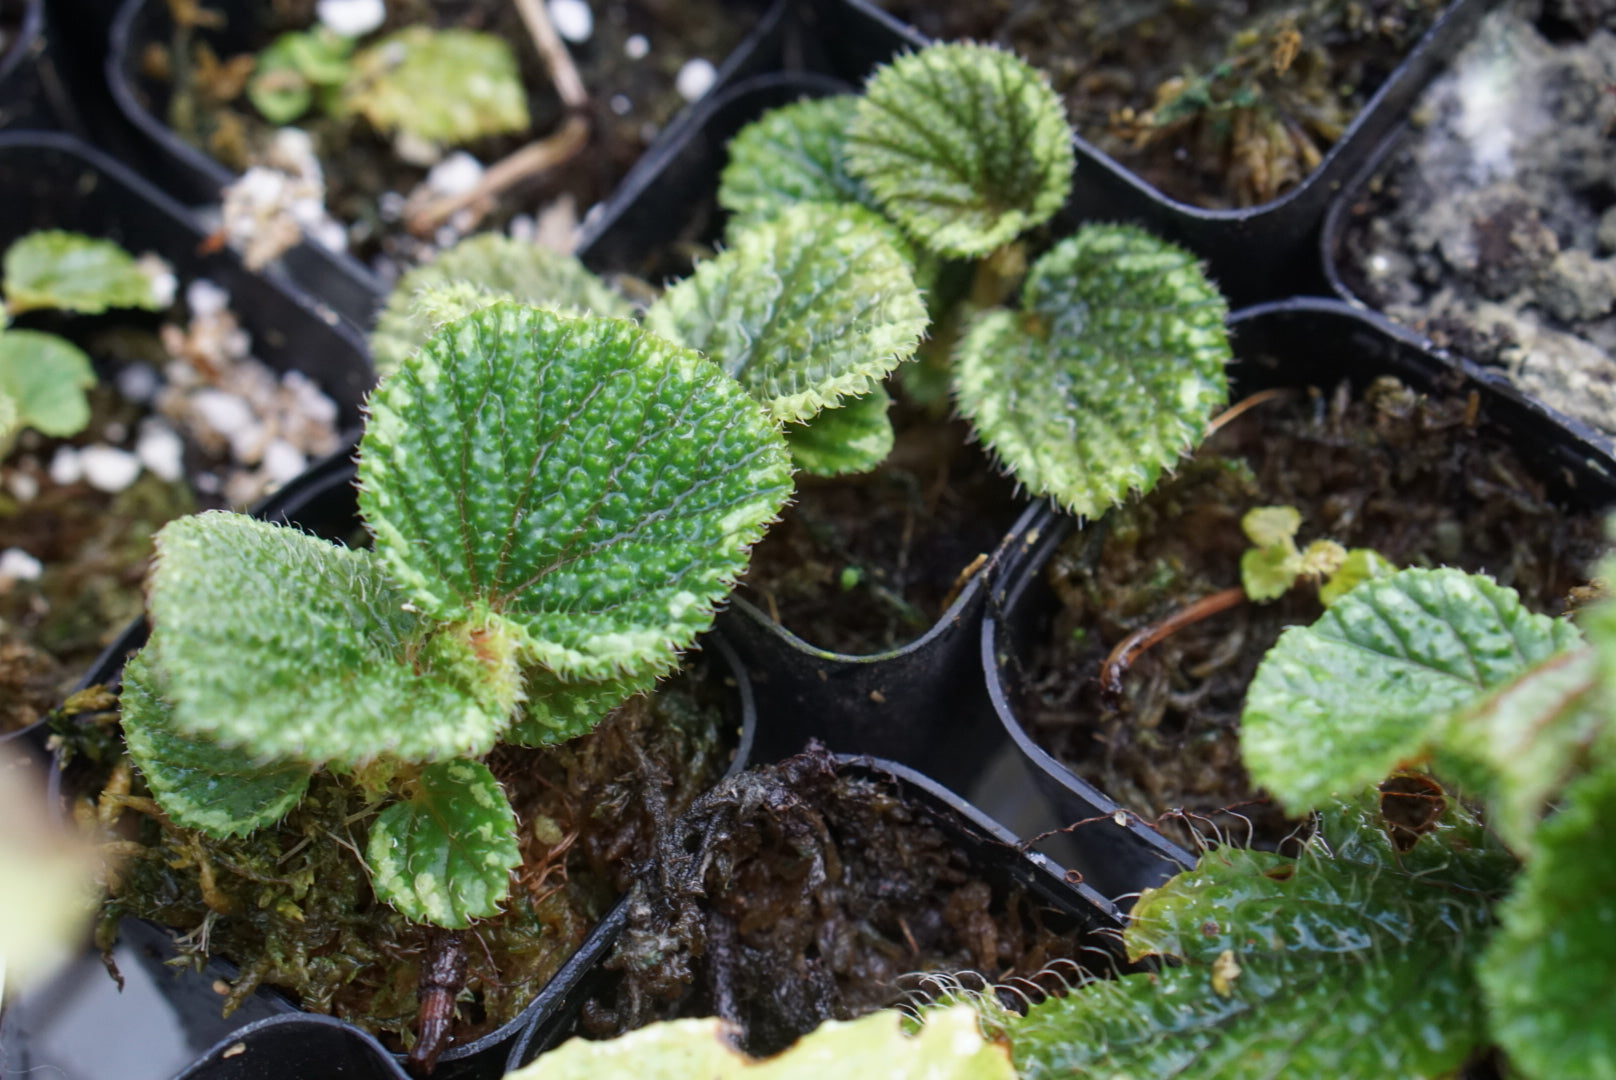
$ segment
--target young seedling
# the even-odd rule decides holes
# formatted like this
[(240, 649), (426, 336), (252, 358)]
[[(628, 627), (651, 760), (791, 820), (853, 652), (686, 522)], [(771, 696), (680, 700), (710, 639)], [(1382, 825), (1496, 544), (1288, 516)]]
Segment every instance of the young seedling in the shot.
[(89, 423), (90, 411), (86, 391), (96, 383), (90, 358), (79, 347), (56, 335), (7, 325), (11, 318), (33, 310), (55, 310), (94, 315), (112, 308), (162, 309), (172, 301), (172, 286), (161, 296), (156, 279), (161, 273), (143, 265), (114, 243), (64, 231), (35, 231), (12, 244), (4, 256), (4, 304), (0, 308), (0, 457), (9, 450), (20, 430), (29, 427), (51, 437), (71, 437)]

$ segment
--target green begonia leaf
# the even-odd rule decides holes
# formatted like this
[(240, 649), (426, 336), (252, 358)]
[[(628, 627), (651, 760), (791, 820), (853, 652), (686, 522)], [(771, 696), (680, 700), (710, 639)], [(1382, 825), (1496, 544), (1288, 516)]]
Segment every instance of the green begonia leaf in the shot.
[(311, 107), (314, 87), (336, 87), (346, 83), (354, 71), (350, 59), (354, 46), (353, 39), (341, 36), (321, 25), (309, 31), (282, 34), (258, 55), (247, 89), (248, 96), (254, 106), (271, 123), (281, 125), (292, 123)]
[(1289, 542), (1266, 547), (1254, 547), (1246, 550), (1241, 557), (1241, 575), (1243, 588), (1251, 601), (1262, 602), (1273, 600), (1287, 593), (1294, 584), (1301, 571), (1301, 554)]
[(498, 781), (484, 764), (476, 761), (458, 760), (426, 766), (419, 774), (408, 797), (382, 811), (371, 828), (366, 855), (377, 897), (392, 905), (412, 921), (451, 928), (465, 928), (473, 919), (497, 915), (510, 890), (510, 872), (523, 862), (516, 835), (517, 817)]
[(347, 549), (287, 528), (228, 513), (212, 512), (171, 522), (159, 534), (148, 603), (161, 648), (158, 660), (175, 731), (207, 735), (223, 745), (245, 747), (258, 758), (360, 764), (382, 756), (423, 761), (487, 752), (508, 723), (520, 689), (515, 660), (494, 629), (445, 626), (429, 637), (430, 625), (414, 612), (373, 553)]
[(1090, 225), (1058, 245), (1035, 264), (1024, 290), (1021, 314), (995, 310), (976, 318), (960, 341), (955, 356), (955, 387), (960, 409), (1021, 482), (1078, 515), (1095, 517), (1134, 491), (1148, 491), (1171, 464), (1200, 441), (1211, 413), (1227, 400), (1225, 366), (1231, 355), (1224, 324), (1226, 304), (1189, 254), (1130, 226)]
[(1388, 576), (1396, 571), (1396, 567), (1372, 549), (1356, 548), (1347, 551), (1345, 559), (1320, 587), (1319, 594), (1321, 602), (1326, 608), (1364, 582)]
[(723, 1021), (716, 1018), (664, 1021), (604, 1042), (574, 1038), (510, 1076), (506, 1080), (585, 1080), (630, 1075), (646, 1080), (817, 1080), (833, 1075), (881, 1077), (885, 1080), (1016, 1080), (1006, 1049), (983, 1038), (971, 1008), (961, 1005), (926, 1012), (924, 1026), (914, 1035), (904, 1034), (902, 1014), (892, 1011), (877, 1012), (854, 1021), (826, 1021), (786, 1051), (765, 1059), (752, 1059), (736, 1050)]
[(803, 422), (846, 397), (862, 396), (916, 350), (927, 325), (926, 309), (904, 256), (864, 214), (821, 204), (806, 204), (739, 232), (732, 246), (671, 289), (646, 313), (646, 326), (654, 332), (702, 352), (738, 380), (782, 422)]
[(113, 242), (57, 229), (31, 233), (12, 244), (4, 256), (4, 287), (6, 303), (13, 315), (33, 309), (52, 308), (95, 315), (111, 308), (141, 308), (155, 311), (164, 307), (149, 276), (131, 255)]
[(390, 295), (370, 340), (378, 372), (384, 375), (396, 368), (405, 358), (419, 349), (444, 324), (503, 298), (564, 311), (629, 318), (634, 308), (573, 257), (496, 233), (480, 233), (444, 251), (435, 261), (406, 272)]
[(10, 431), (30, 427), (52, 437), (69, 437), (83, 430), (91, 416), (86, 391), (96, 384), (96, 376), (89, 357), (74, 344), (54, 335), (31, 330), (9, 329), (0, 332), (0, 396), (10, 400), (12, 419), (8, 426), (0, 417), (0, 440)]
[(503, 742), (526, 746), (543, 746), (563, 742), (589, 732), (611, 711), (634, 695), (652, 690), (657, 680), (656, 672), (646, 672), (638, 676), (595, 682), (564, 681), (541, 669), (528, 672), (526, 686), (527, 696), (518, 719), (502, 737)]
[(1248, 690), (1241, 735), (1244, 759), (1254, 781), (1272, 791), (1293, 813), (1323, 804), (1332, 794), (1360, 789), (1379, 780), (1401, 761), (1417, 756), (1452, 712), (1467, 707), (1537, 663), (1578, 644), (1578, 634), (1568, 623), (1525, 611), (1515, 593), (1485, 578), (1449, 569), (1409, 569), (1360, 586), (1334, 603), (1314, 625), (1288, 629), (1262, 662)]
[(796, 468), (813, 475), (830, 476), (868, 471), (878, 466), (892, 452), (895, 436), (888, 414), (892, 400), (883, 386), (877, 385), (871, 392), (835, 408), (823, 410), (804, 425), (791, 425), (784, 430)]
[(511, 46), (501, 38), (488, 33), (413, 25), (388, 36), (358, 52), (353, 59), (354, 75), (345, 86), (344, 105), (363, 114), (378, 131), (388, 135), (400, 130), (430, 143), (454, 145), (493, 135), (524, 131), (530, 124), (525, 93)]
[(376, 538), (376, 551), (419, 609), (432, 618), (462, 620), (470, 610), (515, 637), (527, 657), (568, 679), (600, 681), (671, 669), (678, 651), (711, 623), (713, 606), (745, 568), (748, 551), (792, 490), (784, 438), (740, 387), (708, 361), (622, 320), (572, 317), (503, 302), (447, 326), (374, 393), (360, 457), (361, 508)]
[(1052, 216), (1067, 200), (1074, 161), (1071, 133), (1061, 101), (1042, 74), (1010, 53), (975, 44), (940, 44), (900, 58), (876, 71), (859, 100), (846, 136), (847, 170), (871, 190), (881, 208), (924, 246), (941, 254), (963, 257), (984, 255)]
[(1406, 852), (1395, 849), (1369, 796), (1355, 805), (1333, 805), (1300, 858), (1222, 846), (1203, 855), (1198, 867), (1141, 896), (1124, 937), (1131, 955), (1172, 957), (1171, 967), (1093, 983), (1033, 1007), (1028, 1016), (1003, 1019), (1021, 1080), (1084, 1076), (1171, 1080), (1266, 1080), (1273, 1077), (1448, 1077), (1489, 1039), (1472, 969), (1493, 899), (1502, 894), (1515, 864), (1455, 802), (1448, 805), (1443, 822)]
[(1500, 914), (1500, 925), (1489, 944), (1479, 970), (1495, 1038), (1507, 1052), (1513, 1069), (1534, 1080), (1612, 1080), (1616, 1069), (1616, 930), (1616, 839), (1616, 765), (1609, 763), (1570, 785), (1560, 810), (1540, 827), (1535, 840), (1535, 854)]
[(809, 202), (862, 204), (874, 208), (873, 199), (860, 182), (847, 173), (845, 158), (845, 137), (858, 103), (853, 95), (836, 95), (775, 108), (741, 130), (729, 143), (729, 159), (721, 178), (717, 201), (734, 216), (731, 223), (750, 224), (770, 219), (792, 206)]
[(1244, 515), (1241, 522), (1242, 530), (1253, 545), (1262, 548), (1289, 545), (1293, 545), (1301, 523), (1301, 514), (1292, 506), (1255, 507)]
[(125, 665), (120, 705), (126, 746), (160, 806), (176, 824), (219, 838), (241, 835), (279, 820), (301, 800), (308, 786), (311, 770), (307, 765), (294, 762), (261, 763), (242, 750), (225, 748), (206, 739), (178, 732), (171, 724), (171, 704), (165, 700), (151, 658), (159, 646), (152, 642)]

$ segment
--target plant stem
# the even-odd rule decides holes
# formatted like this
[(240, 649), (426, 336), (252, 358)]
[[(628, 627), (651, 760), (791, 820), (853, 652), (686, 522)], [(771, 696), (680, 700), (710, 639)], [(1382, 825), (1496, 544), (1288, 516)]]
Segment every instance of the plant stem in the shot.
[(516, 0), (516, 5), (536, 48), (545, 64), (562, 102), (570, 110), (582, 109), (588, 102), (588, 94), (567, 48), (555, 30), (542, 0)]
[(1142, 627), (1126, 637), (1112, 650), (1101, 670), (1100, 689), (1106, 700), (1114, 705), (1121, 701), (1123, 690), (1123, 679), (1132, 663), (1138, 656), (1174, 633), (1195, 623), (1232, 608), (1248, 599), (1244, 587), (1236, 586), (1206, 596), (1178, 610), (1157, 624)]
[(1253, 394), (1226, 409), (1209, 421), (1203, 440), (1209, 438), (1216, 432), (1251, 409), (1272, 401), (1291, 398), (1298, 393), (1294, 388), (1271, 388)]
[(483, 200), (495, 197), (520, 181), (558, 166), (573, 158), (589, 141), (589, 123), (582, 115), (574, 114), (568, 116), (559, 129), (544, 138), (528, 144), (487, 168), (475, 187), (461, 194), (434, 200), (408, 216), (407, 228), (417, 235), (426, 235), (457, 212)]

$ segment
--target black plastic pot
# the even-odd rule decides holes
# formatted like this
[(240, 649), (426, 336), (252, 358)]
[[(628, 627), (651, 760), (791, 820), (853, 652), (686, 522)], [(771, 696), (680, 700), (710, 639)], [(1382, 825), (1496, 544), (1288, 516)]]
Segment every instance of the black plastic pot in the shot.
[[(1093, 948), (1121, 968), (1125, 962), (1118, 945), (1122, 919), (1114, 905), (1087, 885), (1069, 883), (1062, 870), (1041, 854), (1021, 852), (1014, 836), (982, 811), (932, 779), (901, 764), (873, 757), (839, 754), (833, 756), (838, 772), (890, 785), (905, 803), (920, 810), (951, 842), (965, 852), (972, 866), (997, 890), (1019, 891), (1034, 899), (1038, 906), (1092, 935)], [(507, 1069), (516, 1070), (575, 1034), (580, 1010), (589, 999), (603, 991), (616, 976), (599, 964), (580, 977), (550, 1013), (523, 1034), (513, 1046)], [(612, 925), (612, 939), (623, 931), (622, 919)], [(602, 961), (609, 955), (609, 942), (598, 953)]]
[[(1330, 387), (1345, 378), (1360, 390), (1377, 376), (1392, 375), (1417, 392), (1456, 396), (1477, 395), (1481, 426), (1504, 435), (1559, 503), (1589, 511), (1616, 505), (1616, 459), (1559, 424), (1554, 416), (1507, 385), (1427, 349), (1415, 335), (1333, 299), (1299, 299), (1244, 309), (1229, 320), (1237, 358), (1231, 373), (1235, 400), (1270, 386)], [(1121, 900), (1193, 863), (1195, 858), (1050, 756), (1032, 740), (1016, 715), (1017, 686), (1033, 643), (1045, 637), (1058, 602), (1042, 576), (1046, 563), (1077, 523), (1061, 514), (994, 585), (980, 647), (993, 706), (1007, 736), (1030, 766), (1044, 795), (1054, 803), (1070, 829), (1038, 845), (1113, 900)], [(1280, 366), (1262, 362), (1271, 357), (1284, 357)]]
[(38, 67), (45, 50), (43, 0), (4, 0), (0, 5), (0, 14), (18, 19), (14, 35), (0, 43), (0, 129), (43, 126), (45, 89), (40, 79)]
[[(1078, 162), (1066, 215), (1071, 221), (1096, 220), (1133, 221), (1207, 259), (1211, 275), (1236, 306), (1324, 290), (1314, 251), (1319, 228), (1328, 204), (1342, 184), (1357, 171), (1387, 131), (1400, 121), (1419, 91), (1464, 39), (1493, 0), (1455, 0), (1377, 91), (1305, 181), (1278, 199), (1249, 209), (1207, 210), (1168, 197), (1080, 137), (1075, 139)], [(814, 0), (805, 11), (818, 47), (806, 57), (809, 66), (855, 83), (895, 53), (928, 44), (921, 32), (883, 12), (867, 0)]]

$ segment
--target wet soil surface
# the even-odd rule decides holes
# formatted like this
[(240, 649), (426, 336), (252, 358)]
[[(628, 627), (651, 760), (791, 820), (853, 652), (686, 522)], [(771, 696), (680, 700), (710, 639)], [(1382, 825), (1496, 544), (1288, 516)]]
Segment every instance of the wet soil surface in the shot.
[(1418, 398), (1393, 380), (1381, 379), (1358, 401), (1343, 387), (1259, 405), (1221, 430), (1150, 495), (1077, 532), (1061, 547), (1044, 573), (1062, 604), (1048, 640), (1036, 645), (1015, 694), (1019, 714), (1039, 744), (1088, 780), (1189, 847), (1217, 831), (1273, 848), (1295, 827), (1249, 781), (1239, 756), (1238, 725), (1246, 688), (1260, 660), (1286, 626), (1312, 623), (1322, 612), (1315, 589), (1303, 584), (1272, 604), (1246, 604), (1177, 632), (1133, 662), (1119, 708), (1106, 703), (1095, 681), (1110, 650), (1133, 630), (1159, 621), (1197, 599), (1240, 584), (1240, 556), (1249, 546), (1239, 522), (1255, 506), (1291, 505), (1301, 512), (1300, 545), (1320, 537), (1377, 551), (1397, 566), (1444, 565), (1485, 572), (1519, 592), (1530, 610), (1560, 615), (1570, 590), (1584, 583), (1604, 545), (1599, 515), (1557, 507), (1504, 440), (1471, 427), (1467, 401)]
[[(685, 62), (700, 58), (720, 66), (760, 17), (763, 4), (749, 0), (606, 0), (594, 4), (593, 32), (587, 41), (568, 45), (590, 100), (586, 112), (591, 131), (586, 146), (563, 167), (533, 178), (498, 199), (417, 237), (403, 222), (404, 200), (424, 182), (429, 168), (402, 160), (360, 117), (337, 121), (312, 112), (294, 123), (313, 137), (327, 189), (326, 206), (346, 230), (350, 251), (388, 279), (482, 226), (507, 227), (517, 216), (516, 232), (537, 233), (554, 245), (569, 247), (578, 218), (609, 194), (658, 133), (687, 103), (675, 85)], [(271, 0), (251, 38), (251, 51), (224, 58), (224, 72), (234, 60), (241, 79), (199, 80), (194, 73), (206, 64), (181, 65), (181, 92), (171, 95), (167, 118), (181, 136), (239, 172), (264, 153), (276, 129), (259, 115), (244, 95), (246, 61), (284, 32), (307, 29), (314, 24), (313, 0)], [(567, 115), (514, 4), (493, 0), (389, 0), (387, 21), (376, 36), (418, 23), (488, 31), (512, 44), (527, 94), (531, 128), (526, 135), (486, 139), (461, 147), (486, 166), (556, 129)], [(146, 73), (157, 87), (175, 77), (174, 42), (151, 42), (144, 56)], [(190, 102), (175, 116), (175, 102)], [(183, 120), (194, 105), (194, 121)]]
[(1355, 206), (1344, 240), (1342, 277), (1364, 299), (1464, 356), (1506, 369), (1522, 389), (1610, 436), (1616, 436), (1616, 4), (1608, 0), (1512, 3), (1492, 14), (1449, 72), (1432, 85), (1416, 110), (1418, 127)]
[(897, 433), (894, 450), (880, 467), (868, 473), (825, 479), (799, 474), (794, 499), (754, 551), (742, 594), (814, 647), (865, 656), (899, 647), (923, 634), (948, 607), (961, 576), (979, 555), (991, 554), (1024, 507), (1012, 481), (1001, 475), (962, 421), (936, 418), (899, 397), (891, 413)]
[(1438, 0), (1308, 0), (1299, 4), (1264, 0), (1218, 0), (1212, 3), (1171, 3), (1166, 0), (1107, 0), (1087, 4), (1034, 3), (1023, 0), (961, 0), (940, 4), (919, 0), (877, 0), (931, 38), (989, 41), (1010, 48), (1048, 74), (1080, 135), (1173, 199), (1212, 209), (1265, 204), (1302, 182), (1446, 5)]
[[(238, 1002), (260, 985), (280, 987), (313, 1011), (331, 1013), (406, 1047), (414, 1043), (422, 969), (449, 948), (465, 955), (467, 976), (456, 1006), (453, 1043), (475, 1039), (512, 1019), (537, 994), (634, 879), (632, 870), (654, 852), (660, 832), (730, 765), (739, 716), (717, 664), (697, 656), (649, 697), (631, 700), (587, 736), (546, 749), (500, 747), (488, 761), (517, 809), (524, 860), (505, 913), (454, 936), (406, 922), (390, 906), (376, 902), (357, 852), (364, 850), (366, 823), (383, 808), (348, 781), (321, 772), (298, 808), (278, 825), (235, 840), (215, 841), (141, 814), (139, 805), (122, 811), (122, 827), (140, 845), (124, 864), (105, 912), (104, 934), (125, 914), (150, 919), (179, 933), (182, 953), (201, 960), (212, 954), (242, 965), (225, 1004)], [(71, 729), (82, 756), (78, 767), (122, 754), (105, 716), (99, 728), (80, 721)], [(107, 792), (129, 782), (127, 761), (106, 785)], [(102, 795), (102, 821), (119, 814)], [(78, 808), (83, 817), (98, 812), (88, 803)]]
[(1049, 965), (1071, 977), (1080, 968), (1111, 971), (1114, 963), (1099, 937), (1076, 928), (1071, 918), (993, 880), (990, 869), (972, 863), (929, 812), (904, 801), (895, 782), (843, 772), (819, 748), (725, 782), (695, 803), (661, 845), (632, 898), (630, 922), (608, 966), (622, 978), (584, 1005), (582, 1033), (598, 1039), (675, 1016), (719, 1015), (740, 1026), (745, 1050), (756, 1055), (778, 1052), (826, 1019), (848, 1020), (897, 1003), (926, 986), (920, 972), (942, 972), (972, 987), (1037, 974)]

